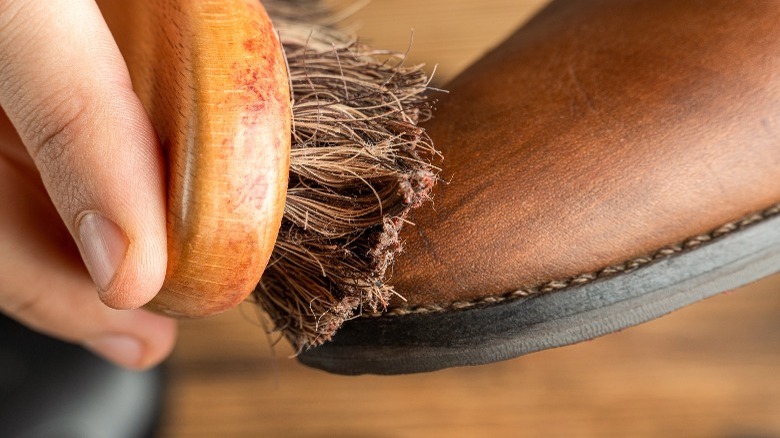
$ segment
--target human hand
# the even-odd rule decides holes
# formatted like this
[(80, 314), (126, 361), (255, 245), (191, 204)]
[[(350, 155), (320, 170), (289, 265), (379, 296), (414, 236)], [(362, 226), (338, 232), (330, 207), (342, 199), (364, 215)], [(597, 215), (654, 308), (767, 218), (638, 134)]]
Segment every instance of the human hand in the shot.
[(165, 185), (163, 159), (154, 129), (132, 88), (126, 66), (94, 0), (52, 0), (44, 2), (0, 0), (0, 311), (41, 332), (82, 345), (123, 366), (140, 369), (155, 365), (169, 354), (175, 339), (175, 321), (137, 308), (145, 304), (160, 290), (166, 271)]

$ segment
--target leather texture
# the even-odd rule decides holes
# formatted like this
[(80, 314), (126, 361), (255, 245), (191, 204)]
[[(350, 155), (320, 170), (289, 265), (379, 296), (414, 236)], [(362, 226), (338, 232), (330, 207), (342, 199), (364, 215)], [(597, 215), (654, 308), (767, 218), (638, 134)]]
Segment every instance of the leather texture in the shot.
[(780, 202), (780, 1), (684, 0), (554, 1), (523, 28), (445, 87), (450, 94), (440, 97), (436, 117), (426, 128), (444, 156), (442, 180), (434, 195), (434, 204), (417, 210), (405, 232), (405, 252), (398, 258), (390, 282), (407, 301), (395, 299), (391, 306), (405, 307), (473, 300), (591, 272), (676, 243)]

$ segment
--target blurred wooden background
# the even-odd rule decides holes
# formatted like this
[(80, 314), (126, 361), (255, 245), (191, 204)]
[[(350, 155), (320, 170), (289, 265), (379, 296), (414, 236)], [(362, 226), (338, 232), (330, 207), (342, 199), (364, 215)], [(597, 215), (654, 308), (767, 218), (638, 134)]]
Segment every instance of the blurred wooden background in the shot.
[[(578, 345), (543, 352), (497, 364), (400, 377), (340, 377), (307, 368), (288, 358), (293, 352), (283, 343), (272, 352), (262, 329), (253, 324), (252, 310), (244, 307), (245, 316), (237, 310), (215, 318), (181, 323), (180, 342), (169, 364), (169, 386), (161, 433), (165, 437), (226, 437), (279, 436), (291, 437), (544, 436), (686, 436), (765, 437), (780, 435), (780, 275), (737, 291), (715, 297), (650, 323)], [(442, 84), (546, 4), (546, 0), (433, 1), (375, 0), (353, 18), (362, 24), (361, 37), (377, 46), (405, 51), (414, 28), (413, 61), (439, 64), (437, 79)]]

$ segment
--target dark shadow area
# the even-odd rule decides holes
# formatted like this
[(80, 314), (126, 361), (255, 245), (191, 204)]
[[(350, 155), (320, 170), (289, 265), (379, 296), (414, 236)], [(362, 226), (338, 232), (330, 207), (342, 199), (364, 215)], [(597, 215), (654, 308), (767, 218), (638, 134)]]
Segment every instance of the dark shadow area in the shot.
[(162, 402), (163, 371), (159, 368), (143, 372), (133, 372), (112, 365), (78, 346), (53, 339), (32, 331), (0, 314), (0, 435), (7, 437), (59, 437), (63, 438), (120, 437), (133, 438), (154, 436)]

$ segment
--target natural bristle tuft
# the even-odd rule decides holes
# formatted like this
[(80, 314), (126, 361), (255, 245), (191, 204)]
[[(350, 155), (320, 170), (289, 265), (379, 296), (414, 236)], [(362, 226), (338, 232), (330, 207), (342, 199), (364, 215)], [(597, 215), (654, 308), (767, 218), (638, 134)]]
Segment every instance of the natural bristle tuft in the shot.
[[(299, 348), (317, 345), (330, 339), (343, 322), (363, 312), (374, 313), (384, 311), (394, 291), (385, 281), (386, 272), (401, 249), (399, 233), (410, 210), (421, 205), (428, 199), (439, 170), (430, 163), (437, 155), (429, 137), (417, 123), (431, 117), (431, 105), (424, 93), (428, 88), (428, 78), (421, 65), (405, 66), (405, 54), (373, 49), (357, 42), (355, 38), (328, 25), (330, 17), (317, 1), (297, 3), (277, 1), (265, 2), (280, 36), (288, 62), (292, 92), (293, 129), (289, 184), (283, 222), (270, 263), (254, 294), (254, 299), (269, 315), (276, 329), (282, 332)], [(302, 7), (308, 14), (296, 14)]]

